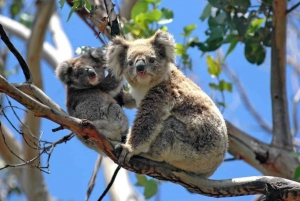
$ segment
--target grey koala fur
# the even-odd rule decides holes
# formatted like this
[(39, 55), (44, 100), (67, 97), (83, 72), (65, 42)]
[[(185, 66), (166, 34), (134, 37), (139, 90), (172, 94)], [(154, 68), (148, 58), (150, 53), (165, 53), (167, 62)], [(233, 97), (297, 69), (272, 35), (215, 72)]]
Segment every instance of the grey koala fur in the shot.
[[(67, 100), (66, 101), (67, 110), (70, 115), (82, 119), (86, 119), (92, 121), (96, 128), (110, 140), (113, 145), (125, 140), (128, 130), (128, 120), (123, 110), (114, 98), (119, 94), (123, 85), (123, 77), (118, 78), (114, 76), (109, 72), (105, 78), (105, 53), (99, 48), (97, 49), (89, 49), (88, 52), (78, 57), (63, 62), (56, 67), (56, 76), (66, 85)], [(75, 133), (78, 139), (86, 145), (100, 153), (103, 153), (92, 142)]]
[(123, 149), (118, 160), (119, 163), (128, 163), (133, 155), (139, 155), (152, 160), (165, 162), (185, 171), (193, 173), (206, 178), (212, 175), (213, 173), (222, 162), (228, 147), (228, 138), (225, 122), (220, 112), (208, 95), (182, 73), (174, 64), (175, 60), (174, 51), (175, 44), (172, 34), (158, 30), (151, 38), (145, 39), (140, 39), (130, 42), (121, 37), (117, 37), (112, 40), (108, 46), (107, 51), (107, 57), (108, 67), (115, 76), (122, 77), (123, 74), (130, 85), (130, 92), (132, 96), (136, 101), (138, 108), (137, 114), (130, 132), (127, 137), (126, 143), (117, 145)]

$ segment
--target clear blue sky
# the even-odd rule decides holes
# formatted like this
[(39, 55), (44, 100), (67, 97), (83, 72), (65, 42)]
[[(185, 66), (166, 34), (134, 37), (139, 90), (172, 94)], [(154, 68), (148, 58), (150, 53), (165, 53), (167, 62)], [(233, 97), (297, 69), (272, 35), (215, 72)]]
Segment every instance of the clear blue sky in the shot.
[[(97, 154), (84, 146), (75, 138), (68, 143), (56, 147), (51, 159), (50, 169), (52, 174), (44, 174), (50, 193), (61, 201), (79, 201), (84, 200), (87, 187)], [(243, 46), (239, 45), (236, 49), (233, 54), (228, 57), (227, 63), (235, 72), (244, 85), (252, 103), (256, 106), (257, 110), (263, 115), (268, 123), (271, 124), (271, 109), (269, 89), (269, 74), (270, 70), (269, 51), (267, 60), (259, 67), (248, 63), (243, 54)], [(197, 29), (193, 32), (192, 36), (198, 36), (201, 42), (205, 39), (204, 32), (207, 27), (206, 22), (200, 22), (199, 17), (207, 1), (202, 0), (178, 1), (167, 0), (163, 0), (161, 6), (173, 10), (174, 14), (174, 21), (168, 25), (169, 32), (173, 34), (176, 41), (182, 42), (182, 38), (180, 35), (184, 26), (190, 24), (194, 23), (198, 25)], [(224, 113), (225, 118), (235, 125), (259, 139), (265, 142), (270, 142), (270, 136), (261, 130), (257, 123), (246, 110), (236, 92), (235, 86), (232, 93), (226, 93), (226, 102), (228, 105)], [(69, 22), (66, 21), (70, 8), (66, 5), (60, 13), (64, 29), (72, 44), (74, 50), (79, 46), (92, 46), (96, 47), (101, 45), (93, 34), (74, 13)], [(253, 168), (242, 161), (234, 161), (232, 162), (224, 162), (211, 178), (214, 179), (226, 179), (238, 177), (253, 176), (261, 175), (258, 171)], [(205, 57), (201, 57), (202, 53), (195, 49), (189, 51), (193, 60), (193, 71), (187, 71), (187, 76), (198, 77), (195, 81), (199, 86), (211, 96), (215, 95), (208, 86), (209, 82), (216, 81), (208, 75), (205, 61)], [(45, 93), (49, 96), (61, 106), (65, 109), (65, 91), (63, 86), (55, 77), (53, 70), (43, 61), (43, 72)], [(179, 185), (168, 182), (163, 182), (160, 187), (160, 200), (200, 200), (207, 201), (216, 199), (195, 194), (191, 194), (184, 188)], [(51, 132), (57, 125), (47, 120), (43, 120), (42, 127), (45, 139), (54, 141), (69, 133), (69, 131)], [(100, 171), (96, 185), (90, 200), (96, 200), (102, 192), (106, 186)], [(253, 196), (244, 196), (246, 197), (228, 198), (217, 199), (219, 200), (238, 200), (242, 201), (251, 200)], [(10, 80), (16, 82), (20, 82), (24, 80), (22, 74), (18, 76), (10, 76)], [(126, 110), (130, 120), (134, 118), (135, 111), (130, 111)], [(17, 63), (13, 57), (9, 57), (13, 67)], [(24, 53), (25, 49), (22, 45), (20, 50)], [(135, 183), (133, 173), (132, 172), (131, 177)], [(229, 80), (224, 74), (222, 78)], [(143, 188), (137, 188), (141, 193)], [(104, 200), (109, 200), (108, 195)], [(18, 44), (18, 40), (13, 41)]]

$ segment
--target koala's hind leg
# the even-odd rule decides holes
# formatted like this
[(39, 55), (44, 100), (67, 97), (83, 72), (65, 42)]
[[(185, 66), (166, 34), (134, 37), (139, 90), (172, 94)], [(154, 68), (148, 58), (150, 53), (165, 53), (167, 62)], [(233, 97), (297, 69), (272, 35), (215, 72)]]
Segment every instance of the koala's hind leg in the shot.
[(149, 159), (156, 161), (162, 161), (169, 162), (164, 160), (168, 158), (172, 159), (176, 156), (174, 156), (174, 151), (173, 146), (176, 139), (174, 138), (177, 136), (187, 132), (185, 125), (174, 117), (170, 116), (169, 118), (164, 121), (161, 132), (152, 144), (148, 152), (140, 154), (143, 156)]

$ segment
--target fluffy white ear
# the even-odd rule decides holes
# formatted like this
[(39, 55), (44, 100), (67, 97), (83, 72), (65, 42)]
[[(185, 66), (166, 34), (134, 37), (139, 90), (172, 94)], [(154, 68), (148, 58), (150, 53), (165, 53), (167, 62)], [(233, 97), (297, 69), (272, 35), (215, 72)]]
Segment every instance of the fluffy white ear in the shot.
[(175, 43), (174, 38), (172, 35), (167, 32), (161, 30), (157, 30), (156, 32), (150, 39), (152, 43), (153, 44), (160, 55), (161, 57), (166, 58), (169, 62), (174, 63), (175, 63), (175, 53), (174, 55), (175, 47)]
[(128, 50), (129, 45), (127, 41), (121, 37), (117, 36), (118, 37), (113, 38), (109, 44), (108, 43), (107, 52), (107, 59), (106, 57), (107, 65), (107, 69), (111, 71), (114, 76), (119, 77), (123, 76), (122, 75), (123, 69), (126, 62), (127, 48)]
[(68, 83), (70, 80), (69, 76), (70, 72), (72, 69), (70, 65), (65, 61), (61, 63), (56, 67), (55, 73), (56, 75), (63, 83), (68, 84)]

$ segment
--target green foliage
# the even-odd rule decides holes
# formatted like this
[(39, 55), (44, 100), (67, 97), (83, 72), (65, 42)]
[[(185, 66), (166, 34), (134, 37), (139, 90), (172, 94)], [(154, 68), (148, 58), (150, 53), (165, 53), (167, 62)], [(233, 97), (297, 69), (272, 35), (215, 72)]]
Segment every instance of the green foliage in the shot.
[(24, 5), (22, 0), (13, 0), (11, 5), (10, 6), (10, 13), (12, 18), (14, 19), (21, 11)]
[(192, 24), (184, 27), (183, 30), (184, 32), (180, 35), (184, 37), (183, 42), (184, 43), (177, 43), (176, 46), (175, 54), (181, 57), (180, 58), (179, 64), (182, 64), (184, 68), (192, 69), (192, 60), (187, 52), (190, 47), (190, 45), (191, 41), (198, 40), (194, 38), (189, 38), (191, 34), (195, 29), (197, 26), (196, 24)]
[(294, 174), (294, 179), (296, 180), (300, 178), (300, 166), (298, 166), (295, 171)]
[(226, 81), (220, 78), (220, 77), (222, 70), (222, 60), (225, 60), (223, 59), (218, 58), (215, 60), (212, 56), (208, 55), (206, 57), (206, 61), (208, 69), (208, 73), (213, 77), (216, 78), (216, 82), (218, 83), (212, 83), (214, 82), (209, 83), (210, 88), (215, 91), (219, 91), (221, 93), (222, 97), (222, 101), (216, 101), (218, 106), (224, 108), (226, 107), (225, 100), (224, 91), (231, 92), (232, 92), (232, 83)]
[(157, 29), (167, 30), (167, 29), (164, 25), (168, 23), (172, 22), (174, 16), (172, 11), (168, 9), (164, 8), (159, 9), (158, 5), (162, 2), (159, 0), (142, 0), (137, 3), (133, 8), (131, 13), (131, 17), (132, 19), (128, 22), (124, 24), (124, 29), (125, 33), (129, 33), (130, 32), (135, 38), (140, 37), (148, 37), (154, 34)]
[(208, 72), (210, 75), (218, 77), (220, 75), (221, 71), (221, 67), (219, 62), (214, 60), (212, 56), (208, 55), (207, 54), (206, 61), (208, 68)]
[(59, 0), (60, 8), (61, 9), (62, 9), (64, 5), (66, 0)]
[(146, 199), (148, 199), (152, 197), (157, 193), (158, 189), (158, 181), (157, 181), (153, 179), (146, 179), (148, 178), (144, 175), (136, 174), (137, 182), (135, 185), (144, 187), (144, 191), (143, 193)]
[[(265, 59), (266, 53), (266, 47), (269, 47), (271, 43), (271, 22), (272, 18), (270, 4), (270, 0), (266, 0), (258, 7), (251, 7), (251, 0), (221, 0), (217, 1), (213, 0), (209, 0), (207, 5), (200, 16), (201, 21), (207, 20), (209, 28), (205, 32), (207, 39), (203, 42), (199, 42), (196, 40), (190, 43), (190, 47), (197, 47), (200, 51), (205, 52), (215, 51), (224, 44), (229, 44), (229, 47), (226, 52), (224, 59), (231, 53), (239, 42), (245, 44), (244, 53), (245, 57), (250, 63), (259, 65), (262, 64)], [(212, 13), (212, 7), (216, 8), (216, 12)]]
[[(71, 17), (75, 10), (76, 11), (78, 9), (86, 8), (87, 10), (91, 11), (91, 13), (93, 12), (95, 8), (93, 8), (89, 1), (90, 0), (74, 0), (73, 5), (70, 11), (68, 16), (67, 21), (69, 21)], [(61, 9), (62, 9), (66, 1), (67, 0), (59, 0), (60, 8)]]

